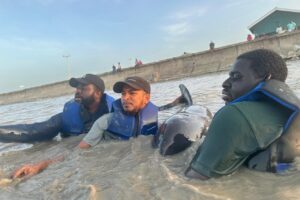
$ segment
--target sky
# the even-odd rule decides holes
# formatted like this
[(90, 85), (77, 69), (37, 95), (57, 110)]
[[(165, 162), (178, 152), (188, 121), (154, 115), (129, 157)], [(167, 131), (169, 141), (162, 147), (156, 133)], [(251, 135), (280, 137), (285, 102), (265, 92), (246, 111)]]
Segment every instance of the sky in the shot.
[(249, 31), (247, 27), (275, 7), (294, 9), (300, 9), (299, 0), (0, 0), (0, 93), (4, 93), (69, 79), (71, 77), (80, 77), (87, 73), (93, 73), (98, 74), (109, 71), (120, 61), (122, 68), (133, 66), (136, 58), (140, 59), (143, 63), (147, 63), (182, 55), (185, 52), (192, 53), (207, 50), (210, 41), (214, 41), (216, 47), (244, 41)]

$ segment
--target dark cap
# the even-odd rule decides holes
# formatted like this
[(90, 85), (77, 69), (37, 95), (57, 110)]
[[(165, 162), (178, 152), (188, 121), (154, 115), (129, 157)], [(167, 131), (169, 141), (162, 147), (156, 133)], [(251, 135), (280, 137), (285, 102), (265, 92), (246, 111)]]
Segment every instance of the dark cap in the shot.
[(91, 74), (87, 74), (80, 78), (71, 78), (69, 81), (70, 86), (77, 88), (79, 84), (85, 85), (92, 84), (94, 85), (103, 93), (105, 89), (105, 86), (103, 81), (99, 76)]
[(128, 77), (123, 81), (116, 82), (113, 87), (114, 92), (119, 93), (121, 93), (124, 86), (125, 85), (126, 85), (135, 89), (140, 90), (144, 90), (145, 92), (150, 94), (151, 88), (150, 90), (150, 85), (146, 80), (142, 78), (137, 76), (132, 76), (134, 77)]

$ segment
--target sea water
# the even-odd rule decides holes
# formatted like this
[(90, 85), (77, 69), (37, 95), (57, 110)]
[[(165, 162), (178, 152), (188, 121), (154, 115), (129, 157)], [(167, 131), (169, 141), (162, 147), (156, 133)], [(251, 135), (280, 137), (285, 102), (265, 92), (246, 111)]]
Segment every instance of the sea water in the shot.
[[(242, 167), (232, 175), (206, 181), (185, 178), (184, 173), (195, 153), (198, 147), (196, 143), (190, 148), (178, 155), (163, 157), (159, 154), (158, 150), (151, 147), (151, 136), (146, 137), (142, 136), (128, 141), (114, 141), (102, 142), (93, 148), (86, 150), (81, 150), (76, 147), (83, 136), (62, 139), (56, 138), (52, 141), (35, 144), (6, 144), (0, 143), (0, 176), (4, 177), (17, 168), (24, 164), (33, 163), (60, 155), (65, 155), (65, 160), (50, 166), (41, 173), (17, 184), (0, 187), (0, 199), (7, 199), (110, 199), (170, 199), (174, 200), (191, 199), (219, 199), (223, 200), (236, 199), (300, 199), (300, 173), (281, 175), (252, 171)], [(214, 113), (224, 105), (221, 99), (221, 85), (229, 73), (223, 72), (171, 81), (152, 84), (151, 100), (157, 105), (163, 105), (170, 102), (180, 95), (178, 85), (182, 83), (186, 85), (192, 95), (194, 103), (206, 106)], [(62, 97), (31, 102), (0, 106), (0, 124), (31, 123), (46, 120), (51, 116), (62, 111), (64, 103), (73, 97), (71, 95)], [(289, 73), (287, 82), (300, 98), (300, 61), (292, 61), (288, 63)], [(159, 113), (159, 121), (162, 122), (167, 118), (178, 111), (181, 107), (177, 107)], [(119, 98), (119, 94), (108, 91), (114, 97)]]

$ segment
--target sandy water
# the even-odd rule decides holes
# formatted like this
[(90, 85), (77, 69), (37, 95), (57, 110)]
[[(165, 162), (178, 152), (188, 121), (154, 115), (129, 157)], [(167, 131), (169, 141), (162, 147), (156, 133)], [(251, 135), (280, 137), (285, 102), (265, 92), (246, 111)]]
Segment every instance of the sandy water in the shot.
[[(0, 199), (114, 199), (252, 199), (300, 199), (300, 173), (289, 174), (284, 176), (257, 172), (242, 168), (232, 175), (204, 182), (186, 178), (183, 173), (195, 153), (198, 144), (194, 144), (191, 148), (180, 154), (168, 157), (161, 157), (157, 149), (151, 149), (151, 137), (141, 137), (128, 141), (112, 141), (101, 143), (94, 148), (86, 150), (80, 150), (76, 147), (82, 136), (60, 140), (60, 139), (33, 145), (23, 144), (0, 144), (0, 177), (4, 177), (16, 168), (26, 163), (32, 163), (59, 155), (65, 155), (65, 160), (50, 166), (41, 173), (27, 180), (17, 184), (10, 184), (0, 187)], [(227, 76), (226, 72), (154, 84), (152, 86), (152, 101), (159, 106), (171, 101), (180, 94), (178, 85), (183, 82), (190, 91), (195, 103), (206, 106), (214, 113), (223, 105), (221, 98), (221, 84)], [(62, 111), (63, 105), (72, 96), (65, 96), (41, 101), (0, 106), (0, 124), (27, 123), (42, 121), (57, 113)], [(289, 75), (287, 82), (300, 98), (300, 61), (293, 61), (288, 63)], [(177, 107), (159, 113), (159, 120), (163, 121), (181, 108)], [(109, 91), (107, 92), (118, 98), (118, 96)]]

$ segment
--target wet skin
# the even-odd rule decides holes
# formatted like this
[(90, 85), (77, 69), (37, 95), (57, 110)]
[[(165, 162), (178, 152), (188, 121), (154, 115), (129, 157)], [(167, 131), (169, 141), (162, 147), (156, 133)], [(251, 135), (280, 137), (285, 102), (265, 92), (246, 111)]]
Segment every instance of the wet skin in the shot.
[[(126, 112), (133, 115), (137, 113), (147, 105), (147, 104), (150, 100), (150, 94), (149, 94), (142, 90), (137, 90), (128, 86), (124, 86), (122, 90), (122, 94), (121, 98), (122, 106), (125, 112)], [(89, 144), (83, 141), (82, 140), (79, 144), (79, 148), (83, 149), (91, 147)]]
[(124, 86), (122, 90), (122, 94), (121, 98), (122, 106), (124, 110), (125, 111), (133, 114), (138, 112), (146, 106), (150, 99), (150, 94), (149, 94), (142, 90), (137, 90), (133, 88), (128, 86)]
[(93, 84), (83, 85), (81, 92), (81, 101), (84, 106), (91, 112), (95, 112), (97, 109), (101, 99), (102, 95), (101, 91), (97, 90), (95, 86)]
[(237, 59), (233, 66), (232, 70), (230, 71), (229, 76), (223, 83), (222, 85), (223, 89), (222, 93), (222, 97), (225, 102), (226, 103), (230, 102), (239, 97), (245, 94), (255, 87), (258, 83), (264, 80), (264, 78), (258, 77), (255, 72), (251, 69), (251, 61), (250, 61), (246, 59)]
[(82, 85), (78, 85), (76, 88), (75, 94), (74, 97), (75, 101), (80, 103), (82, 98)]

